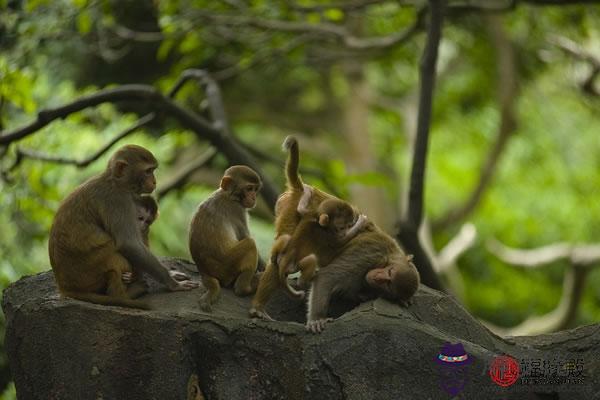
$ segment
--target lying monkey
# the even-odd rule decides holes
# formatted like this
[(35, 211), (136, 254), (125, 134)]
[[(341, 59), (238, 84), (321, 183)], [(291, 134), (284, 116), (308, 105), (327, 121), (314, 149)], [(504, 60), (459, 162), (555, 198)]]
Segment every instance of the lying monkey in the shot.
[(314, 212), (307, 208), (314, 189), (305, 184), (304, 194), (299, 202), (298, 211), (303, 217), (291, 236), (287, 233), (279, 237), (272, 248), (272, 263), (278, 266), (280, 282), (285, 282), (285, 289), (293, 297), (303, 299), (306, 293), (302, 290), (298, 291), (290, 286), (287, 277), (290, 273), (300, 270), (301, 274), (299, 283), (301, 287), (305, 287), (313, 278), (320, 266), (324, 266), (330, 263), (348, 241), (352, 239), (366, 224), (366, 217), (358, 214), (356, 210), (348, 203), (339, 199), (327, 199), (320, 204)]
[[(381, 230), (372, 221), (366, 221), (364, 226), (344, 246), (328, 265), (320, 262), (319, 273), (314, 276), (308, 300), (307, 329), (312, 332), (321, 332), (328, 320), (327, 316), (330, 300), (336, 296), (343, 296), (353, 301), (362, 301), (368, 298), (380, 296), (405, 305), (417, 290), (420, 280), (419, 274), (412, 262), (412, 257), (405, 254), (394, 239)], [(276, 239), (285, 234), (292, 235), (302, 218), (298, 210), (305, 188), (298, 173), (299, 159), (298, 142), (294, 137), (287, 137), (283, 146), (289, 151), (286, 166), (287, 191), (281, 195), (275, 207), (276, 219)], [(269, 263), (261, 279), (250, 310), (250, 316), (273, 320), (264, 310), (266, 303), (276, 289), (284, 285), (279, 278), (278, 272), (274, 263)], [(316, 210), (322, 201), (336, 197), (311, 187), (311, 197), (304, 200), (303, 209)]]

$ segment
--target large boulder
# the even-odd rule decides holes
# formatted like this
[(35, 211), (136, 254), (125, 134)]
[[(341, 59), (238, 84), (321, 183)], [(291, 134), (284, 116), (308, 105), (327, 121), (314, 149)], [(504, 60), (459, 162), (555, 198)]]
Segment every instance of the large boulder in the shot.
[[(550, 335), (503, 339), (492, 334), (467, 312), (452, 297), (424, 287), (418, 291), (411, 306), (404, 308), (380, 299), (364, 303), (349, 311), (343, 308), (335, 311), (340, 316), (318, 335), (306, 332), (303, 324), (304, 306), (280, 295), (270, 302), (270, 313), (282, 321), (268, 322), (248, 318), (249, 298), (239, 298), (226, 289), (210, 315), (198, 308), (198, 299), (202, 289), (186, 292), (168, 293), (156, 288), (146, 297), (156, 310), (146, 311), (97, 305), (59, 298), (51, 271), (19, 280), (4, 291), (2, 306), (7, 320), (6, 347), (19, 399), (63, 400), (106, 399), (146, 400), (183, 399), (445, 399), (453, 397), (441, 385), (441, 376), (451, 369), (448, 363), (435, 361), (445, 342), (461, 343), (472, 362), (461, 369), (466, 375), (464, 388), (457, 390), (464, 399), (524, 398), (587, 399), (597, 398), (600, 361), (600, 326), (589, 326)], [(500, 354), (509, 354), (520, 363), (520, 377), (512, 386), (504, 387), (493, 382), (489, 375), (490, 364)], [(528, 381), (539, 361), (550, 379), (554, 370), (557, 381)], [(170, 260), (172, 266), (192, 274), (194, 266), (180, 260)], [(501, 369), (497, 373), (504, 383), (511, 376)], [(461, 381), (455, 374), (449, 383), (457, 385)]]

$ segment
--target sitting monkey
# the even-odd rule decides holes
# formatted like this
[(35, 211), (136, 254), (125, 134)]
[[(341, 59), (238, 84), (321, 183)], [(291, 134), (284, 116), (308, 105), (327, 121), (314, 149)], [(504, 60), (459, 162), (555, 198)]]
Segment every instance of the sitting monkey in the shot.
[(205, 311), (210, 311), (212, 305), (218, 298), (221, 286), (227, 287), (233, 286), (236, 295), (241, 296), (252, 294), (256, 289), (256, 272), (259, 259), (258, 252), (254, 239), (250, 235), (248, 227), (248, 210), (255, 206), (262, 182), (258, 174), (247, 166), (237, 165), (226, 170), (218, 188), (211, 196), (201, 203), (191, 221), (189, 235), (189, 247), (191, 255), (201, 275), (203, 283), (207, 290), (200, 299), (200, 307)]
[(290, 286), (287, 277), (290, 273), (300, 270), (300, 286), (306, 286), (313, 278), (319, 267), (327, 265), (341, 250), (345, 244), (355, 236), (366, 224), (366, 217), (358, 214), (356, 210), (348, 203), (339, 199), (327, 199), (320, 204), (315, 211), (308, 210), (308, 205), (314, 189), (305, 184), (303, 197), (299, 200), (298, 211), (303, 217), (291, 236), (286, 234), (279, 237), (273, 246), (271, 262), (279, 268), (279, 280), (286, 283), (284, 288), (292, 296), (298, 298), (304, 298), (305, 292), (296, 290)]
[(138, 220), (140, 195), (152, 193), (156, 186), (154, 172), (159, 164), (152, 153), (140, 146), (126, 145), (117, 150), (110, 160), (104, 172), (90, 179), (72, 192), (61, 204), (56, 213), (50, 232), (48, 246), (50, 261), (59, 291), (63, 296), (94, 303), (148, 309), (147, 304), (135, 299), (122, 282), (122, 272), (131, 268), (144, 271), (163, 284), (171, 291), (189, 290), (197, 287), (197, 283), (190, 281), (176, 282), (161, 263), (149, 250), (145, 244)]

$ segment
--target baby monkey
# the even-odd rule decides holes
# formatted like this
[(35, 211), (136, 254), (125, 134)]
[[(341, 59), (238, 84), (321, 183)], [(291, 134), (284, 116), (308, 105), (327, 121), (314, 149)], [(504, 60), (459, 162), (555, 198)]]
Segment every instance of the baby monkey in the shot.
[(347, 243), (366, 227), (368, 219), (363, 215), (358, 215), (357, 210), (348, 203), (336, 198), (327, 199), (318, 205), (316, 210), (309, 210), (310, 201), (314, 190), (309, 186), (304, 184), (304, 192), (298, 204), (297, 210), (302, 218), (292, 235), (286, 234), (279, 237), (273, 246), (271, 263), (278, 266), (280, 282), (285, 282), (285, 289), (291, 296), (301, 299), (305, 298), (305, 291), (292, 288), (287, 279), (288, 275), (299, 270), (301, 274), (299, 281), (299, 287), (307, 287), (314, 277), (320, 266), (325, 266), (331, 262)]
[[(149, 249), (149, 233), (150, 227), (156, 220), (160, 214), (158, 208), (158, 204), (155, 198), (149, 195), (140, 195), (136, 200), (137, 218), (144, 245)], [(148, 287), (138, 273), (134, 271), (130, 267), (122, 270), (122, 281), (128, 285), (128, 293), (132, 298), (136, 298), (147, 292)], [(191, 278), (186, 274), (170, 268), (169, 275), (174, 279), (178, 281), (183, 281)]]

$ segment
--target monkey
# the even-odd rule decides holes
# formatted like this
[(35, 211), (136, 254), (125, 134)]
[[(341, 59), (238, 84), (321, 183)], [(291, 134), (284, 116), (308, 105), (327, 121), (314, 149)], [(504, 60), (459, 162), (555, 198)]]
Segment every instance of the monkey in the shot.
[[(406, 256), (395, 240), (381, 230), (370, 220), (360, 227), (355, 236), (346, 243), (335, 258), (328, 264), (321, 263), (319, 273), (314, 276), (310, 287), (307, 305), (307, 330), (316, 333), (321, 332), (328, 321), (327, 314), (330, 300), (334, 296), (343, 296), (351, 300), (358, 301), (379, 296), (404, 304), (408, 302), (418, 288), (420, 277), (412, 261), (412, 256)], [(297, 140), (290, 136), (284, 142), (284, 149), (288, 150), (288, 158), (286, 162), (286, 177), (287, 191), (280, 196), (275, 207), (276, 221), (276, 240), (283, 235), (292, 235), (300, 221), (302, 211), (314, 209), (325, 200), (335, 197), (303, 183), (298, 173), (299, 159), (299, 152)], [(265, 304), (277, 288), (283, 284), (280, 280), (275, 263), (277, 256), (272, 254), (271, 260), (260, 280), (250, 311), (250, 316), (273, 320), (264, 310)], [(302, 198), (305, 190), (310, 191), (310, 198)]]
[(236, 165), (228, 168), (224, 173), (218, 189), (199, 205), (190, 223), (189, 236), (189, 249), (207, 290), (200, 298), (200, 306), (203, 311), (210, 312), (220, 293), (221, 286), (226, 287), (233, 286), (236, 295), (243, 296), (252, 294), (256, 289), (256, 272), (259, 258), (255, 241), (250, 235), (248, 227), (248, 210), (256, 205), (257, 196), (262, 186), (261, 177), (248, 166)]
[(339, 199), (328, 199), (319, 204), (315, 212), (311, 212), (307, 207), (312, 192), (312, 188), (305, 186), (305, 190), (299, 202), (298, 211), (303, 217), (292, 235), (284, 234), (278, 238), (272, 249), (273, 264), (279, 267), (279, 280), (285, 283), (284, 289), (293, 297), (303, 299), (306, 292), (296, 290), (289, 285), (287, 278), (288, 274), (294, 272), (296, 267), (301, 271), (300, 286), (304, 286), (312, 280), (320, 265), (327, 265), (348, 241), (354, 237), (365, 225), (367, 220), (364, 215), (359, 215), (355, 208), (348, 203)]
[(158, 166), (157, 160), (147, 149), (136, 145), (125, 145), (116, 151), (110, 159), (105, 171), (93, 177), (78, 187), (63, 200), (56, 213), (50, 230), (48, 248), (50, 262), (61, 296), (99, 304), (148, 309), (147, 303), (130, 298), (122, 279), (122, 271), (134, 269), (146, 272), (172, 291), (188, 290), (198, 287), (197, 283), (188, 280), (180, 282), (175, 281), (145, 245), (138, 219), (138, 199), (142, 194), (154, 191), (157, 183), (153, 172)]
[(363, 301), (370, 298), (380, 297), (406, 306), (418, 288), (420, 281), (420, 276), (415, 266), (412, 262), (412, 255), (406, 255), (395, 240), (369, 220), (357, 235), (349, 241), (339, 253), (327, 266), (320, 269), (318, 274), (312, 280), (307, 303), (307, 318), (306, 329), (313, 333), (320, 333), (331, 319), (327, 317), (328, 308), (332, 297), (339, 296), (354, 301)]
[(137, 200), (137, 217), (141, 232), (143, 241), (145, 246), (149, 248), (149, 233), (150, 225), (152, 225), (159, 216), (158, 204), (156, 200), (151, 196), (146, 195), (144, 196), (140, 196)]
[[(299, 174), (299, 147), (297, 139), (292, 136), (287, 136), (283, 144), (283, 149), (288, 152), (285, 168), (286, 178), (286, 191), (279, 196), (275, 206), (275, 246), (280, 249), (281, 243), (277, 240), (283, 235), (292, 235), (301, 220), (302, 216), (298, 211), (298, 205), (304, 193), (305, 187), (311, 189), (311, 196), (305, 199), (304, 210), (310, 209), (315, 210), (320, 203), (327, 199), (335, 199), (337, 198), (309, 185), (304, 184)], [(250, 316), (273, 320), (264, 310), (266, 304), (276, 290), (281, 287), (285, 287), (289, 284), (281, 281), (277, 265), (272, 262), (278, 256), (273, 257), (274, 253), (272, 248), (270, 260), (260, 278), (250, 311)]]
[[(158, 204), (154, 197), (147, 195), (142, 195), (136, 198), (137, 212), (137, 218), (142, 236), (143, 243), (149, 250), (149, 234), (150, 226), (155, 222), (159, 215)], [(130, 269), (122, 270), (122, 280), (127, 286), (127, 292), (130, 297), (135, 299), (148, 292), (148, 286), (141, 277), (139, 273)], [(172, 278), (179, 281), (183, 281), (191, 279), (188, 275), (174, 269), (169, 269), (168, 271)]]

